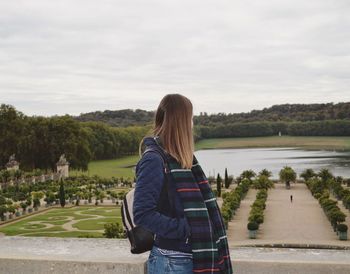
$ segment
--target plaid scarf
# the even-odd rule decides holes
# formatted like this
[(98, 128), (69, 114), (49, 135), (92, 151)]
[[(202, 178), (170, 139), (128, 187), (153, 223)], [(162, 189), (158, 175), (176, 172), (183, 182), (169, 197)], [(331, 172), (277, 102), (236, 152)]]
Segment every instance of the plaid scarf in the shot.
[(195, 156), (193, 154), (193, 164), (191, 169), (183, 169), (179, 163), (173, 157), (169, 157), (168, 165), (170, 170), (171, 177), (176, 185), (176, 189), (180, 196), (184, 208), (184, 212), (191, 228), (191, 239), (193, 258), (193, 273), (209, 274), (220, 273), (229, 274), (233, 273), (230, 257), (228, 243), (223, 220), (215, 197), (212, 191), (208, 181), (204, 173)]

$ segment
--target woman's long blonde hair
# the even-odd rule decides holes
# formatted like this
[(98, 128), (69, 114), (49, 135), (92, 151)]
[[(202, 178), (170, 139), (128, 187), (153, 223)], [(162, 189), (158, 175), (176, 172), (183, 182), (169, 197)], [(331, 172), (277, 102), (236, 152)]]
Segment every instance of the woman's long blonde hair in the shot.
[[(162, 99), (155, 114), (153, 126), (150, 133), (154, 136), (159, 136), (162, 146), (168, 154), (169, 154), (179, 162), (183, 168), (191, 169), (193, 161), (194, 143), (192, 126), (193, 108), (191, 101), (181, 94), (167, 94)], [(139, 147), (139, 154), (142, 155), (142, 145), (143, 141), (148, 135), (141, 140)]]

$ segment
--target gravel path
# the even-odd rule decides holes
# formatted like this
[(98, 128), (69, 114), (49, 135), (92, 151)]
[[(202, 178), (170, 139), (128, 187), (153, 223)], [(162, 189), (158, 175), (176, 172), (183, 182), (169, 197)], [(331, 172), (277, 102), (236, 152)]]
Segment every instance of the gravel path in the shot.
[[(230, 246), (249, 245), (280, 244), (305, 245), (314, 245), (350, 246), (350, 241), (340, 241), (331, 226), (320, 206), (318, 202), (304, 184), (292, 184), (291, 189), (287, 190), (283, 184), (275, 184), (275, 188), (269, 190), (268, 197), (266, 205), (264, 222), (261, 226), (257, 235), (257, 239), (248, 239), (248, 235), (246, 226), (251, 203), (255, 200), (255, 192), (250, 190), (245, 200), (243, 200), (240, 208), (233, 220), (229, 223), (228, 236)], [(290, 202), (290, 195), (293, 195), (293, 202)], [(349, 225), (350, 218), (348, 217), (347, 221)]]

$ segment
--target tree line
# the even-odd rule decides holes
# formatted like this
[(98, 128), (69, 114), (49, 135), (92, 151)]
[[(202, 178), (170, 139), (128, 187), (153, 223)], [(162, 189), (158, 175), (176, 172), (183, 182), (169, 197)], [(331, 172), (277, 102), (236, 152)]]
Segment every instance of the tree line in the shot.
[(325, 120), (323, 121), (290, 122), (271, 122), (267, 121), (243, 123), (237, 123), (222, 125), (220, 124), (216, 126), (198, 126), (195, 130), (199, 139), (214, 138), (244, 137), (272, 136), (278, 135), (280, 131), (282, 135), (301, 136), (350, 136), (350, 120)]
[[(194, 124), (197, 125), (213, 127), (216, 126), (237, 123), (263, 122), (267, 121), (272, 122), (278, 122), (282, 121), (287, 122), (294, 122), (298, 121), (302, 122), (311, 121), (337, 120), (350, 119), (350, 103), (334, 103), (317, 104), (288, 104), (274, 105), (270, 107), (243, 113), (217, 113), (209, 114), (206, 112), (200, 112), (200, 115), (194, 115)], [(80, 114), (79, 116), (72, 116), (79, 121), (88, 121), (103, 122), (112, 126), (123, 127), (134, 125), (142, 126), (151, 124), (155, 113), (155, 111), (149, 111), (138, 109), (134, 110), (130, 109), (124, 109), (120, 110), (109, 110), (92, 112)]]
[(196, 125), (213, 126), (220, 124), (245, 123), (265, 121), (276, 122), (282, 121), (289, 122), (298, 121), (302, 122), (311, 121), (337, 120), (350, 119), (350, 103), (338, 103), (336, 104), (330, 103), (324, 104), (288, 104), (274, 105), (268, 108), (264, 108), (261, 110), (254, 110), (244, 113), (220, 113), (208, 115), (206, 112), (201, 112), (199, 116), (194, 116), (194, 122)]
[(47, 117), (37, 116), (29, 117), (18, 111), (13, 106), (2, 104), (0, 107), (0, 169), (5, 167), (10, 155), (16, 153), (16, 158), (21, 164), (21, 169), (26, 170), (32, 170), (36, 168), (48, 170), (55, 170), (56, 164), (60, 155), (64, 153), (69, 162), (71, 167), (83, 170), (87, 170), (89, 161), (93, 160), (117, 158), (123, 156), (137, 153), (139, 142), (144, 135), (149, 131), (150, 126), (132, 126), (123, 128), (113, 127), (101, 122), (80, 122), (68, 115)]
[[(74, 169), (87, 170), (88, 163), (93, 160), (112, 159), (137, 153), (140, 140), (150, 131), (152, 124), (148, 124), (141, 126), (134, 125), (125, 127), (113, 127), (106, 123), (97, 121), (79, 121), (74, 117), (69, 115), (48, 117), (38, 116), (27, 116), (10, 105), (2, 104), (0, 108), (0, 169), (5, 167), (10, 155), (15, 153), (17, 159), (21, 164), (21, 169), (26, 170), (40, 169), (49, 170), (55, 170), (56, 163), (63, 152)], [(283, 135), (306, 136), (350, 136), (350, 119), (309, 121), (261, 121), (225, 123), (227, 115), (218, 115), (222, 120), (212, 117), (216, 123), (209, 126), (197, 123), (197, 118), (207, 115), (194, 116), (194, 141), (207, 138), (249, 137), (258, 136), (270, 136), (277, 135), (280, 131)], [(143, 111), (138, 111), (136, 117), (140, 120), (144, 121)], [(317, 104), (314, 111), (317, 112), (322, 104)], [(325, 104), (330, 110), (333, 104)], [(348, 108), (343, 107), (343, 114)], [(126, 118), (128, 112), (124, 112)], [(344, 103), (347, 107), (350, 104)]]

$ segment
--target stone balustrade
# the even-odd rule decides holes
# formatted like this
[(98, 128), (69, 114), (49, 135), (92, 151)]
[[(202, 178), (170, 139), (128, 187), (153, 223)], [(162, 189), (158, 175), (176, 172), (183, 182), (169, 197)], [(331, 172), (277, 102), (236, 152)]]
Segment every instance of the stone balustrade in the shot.
[[(9, 237), (1, 237), (0, 254), (0, 273), (34, 273), (38, 274), (57, 273), (81, 273), (94, 274), (98, 273), (139, 274), (147, 273), (146, 264), (148, 253), (137, 255), (130, 254), (128, 240), (115, 239), (69, 238), (39, 237), (21, 237), (17, 236)], [(331, 273), (344, 274), (350, 273), (350, 250), (310, 249), (280, 248), (236, 247), (231, 249), (231, 255), (235, 274), (278, 274), (298, 274), (302, 273), (315, 274), (327, 274)]]

